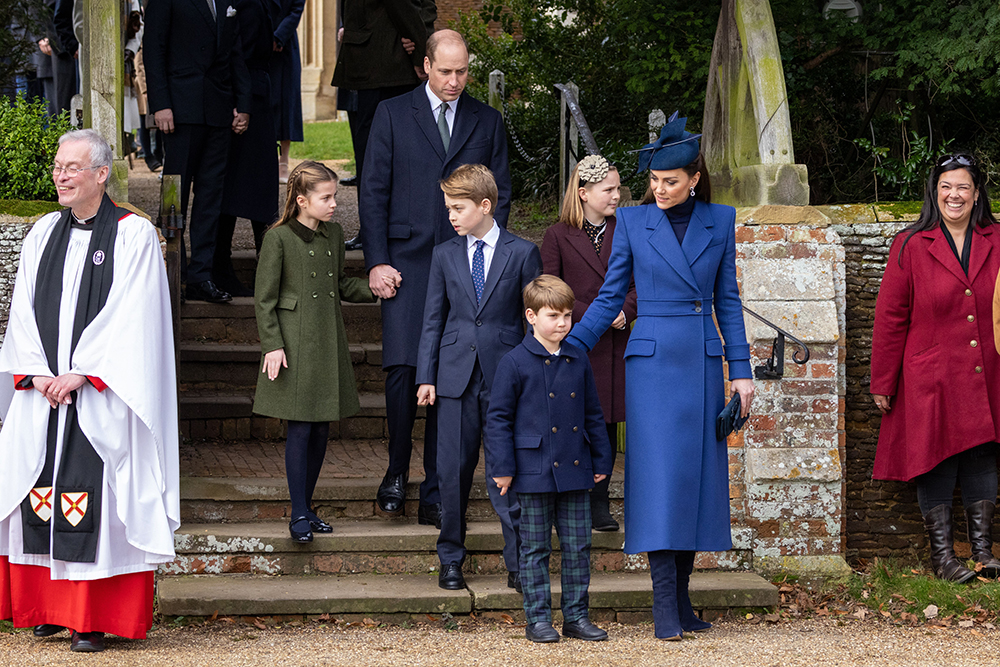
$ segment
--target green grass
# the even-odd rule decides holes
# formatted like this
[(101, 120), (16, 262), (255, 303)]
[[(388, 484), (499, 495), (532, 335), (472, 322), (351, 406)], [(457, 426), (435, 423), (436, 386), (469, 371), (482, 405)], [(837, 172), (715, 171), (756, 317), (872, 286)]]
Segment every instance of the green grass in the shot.
[(62, 208), (57, 202), (41, 201), (28, 201), (0, 199), (0, 215), (11, 215), (21, 217), (33, 217), (60, 210)]
[(355, 168), (353, 146), (348, 122), (331, 121), (304, 123), (304, 142), (292, 142), (290, 150), (290, 157), (294, 159), (329, 160), (351, 160), (344, 168), (353, 172)]

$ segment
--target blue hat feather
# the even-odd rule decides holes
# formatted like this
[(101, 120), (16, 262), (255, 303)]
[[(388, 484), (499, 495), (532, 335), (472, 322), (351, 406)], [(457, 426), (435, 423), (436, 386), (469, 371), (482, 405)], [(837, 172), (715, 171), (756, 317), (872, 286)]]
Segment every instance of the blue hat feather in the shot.
[(685, 130), (687, 118), (678, 118), (679, 112), (675, 111), (661, 130), (659, 138), (655, 141), (638, 150), (639, 156), (637, 174), (646, 170), (670, 170), (685, 167), (691, 163), (697, 158), (700, 149), (698, 139), (702, 134), (693, 134)]

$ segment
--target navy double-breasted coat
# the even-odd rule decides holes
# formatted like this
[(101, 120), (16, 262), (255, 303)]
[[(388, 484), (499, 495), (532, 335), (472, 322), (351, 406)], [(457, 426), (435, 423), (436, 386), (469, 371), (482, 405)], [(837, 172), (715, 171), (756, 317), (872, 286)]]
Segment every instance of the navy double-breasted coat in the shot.
[[(566, 340), (590, 350), (620, 311), (633, 275), (639, 311), (626, 351), (626, 391), (625, 552), (637, 553), (655, 550), (725, 550), (731, 548), (729, 501), (728, 453), (725, 441), (716, 441), (714, 420), (724, 406), (723, 352), (731, 379), (752, 377), (735, 267), (735, 208), (697, 201), (683, 243), (679, 243), (664, 212), (653, 205), (618, 209), (618, 221), (606, 280), (597, 298)], [(725, 348), (714, 323), (713, 310), (726, 343)]]
[(500, 361), (492, 387), (486, 427), (486, 456), (492, 476), (513, 476), (511, 489), (519, 493), (560, 493), (594, 488), (594, 474), (611, 474), (613, 464), (611, 451), (593, 372), (586, 354), (571, 344), (563, 343), (558, 356), (550, 354), (532, 334), (528, 333), (522, 342)]

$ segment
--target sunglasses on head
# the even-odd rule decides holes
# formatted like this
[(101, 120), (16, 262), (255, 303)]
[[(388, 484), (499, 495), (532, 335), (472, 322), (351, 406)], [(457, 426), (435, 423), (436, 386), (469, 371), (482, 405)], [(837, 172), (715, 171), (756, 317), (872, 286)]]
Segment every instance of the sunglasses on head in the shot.
[(972, 167), (976, 167), (976, 161), (971, 155), (965, 154), (949, 154), (941, 157), (937, 162), (937, 167), (943, 167), (952, 163), (957, 163), (964, 166)]

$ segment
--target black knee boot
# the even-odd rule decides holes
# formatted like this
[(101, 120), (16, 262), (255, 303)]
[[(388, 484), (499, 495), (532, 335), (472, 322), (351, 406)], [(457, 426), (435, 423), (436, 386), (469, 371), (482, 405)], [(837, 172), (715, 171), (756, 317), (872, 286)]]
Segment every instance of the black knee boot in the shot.
[(964, 566), (960, 560), (956, 557), (953, 546), (953, 511), (951, 506), (942, 504), (935, 507), (924, 515), (925, 526), (929, 535), (931, 563), (935, 574), (938, 578), (959, 583), (965, 583), (975, 578), (975, 573)]
[(676, 557), (677, 552), (665, 550), (647, 552), (653, 589), (653, 606), (654, 630), (656, 638), (674, 641), (681, 640), (683, 635), (679, 617), (677, 594), (677, 586), (678, 576)]
[(987, 500), (983, 500), (972, 504), (966, 508), (966, 513), (969, 539), (971, 544), (973, 558), (983, 566), (980, 574), (985, 577), (996, 578), (1000, 575), (1000, 562), (992, 555), (992, 526), (995, 510), (995, 504)]

